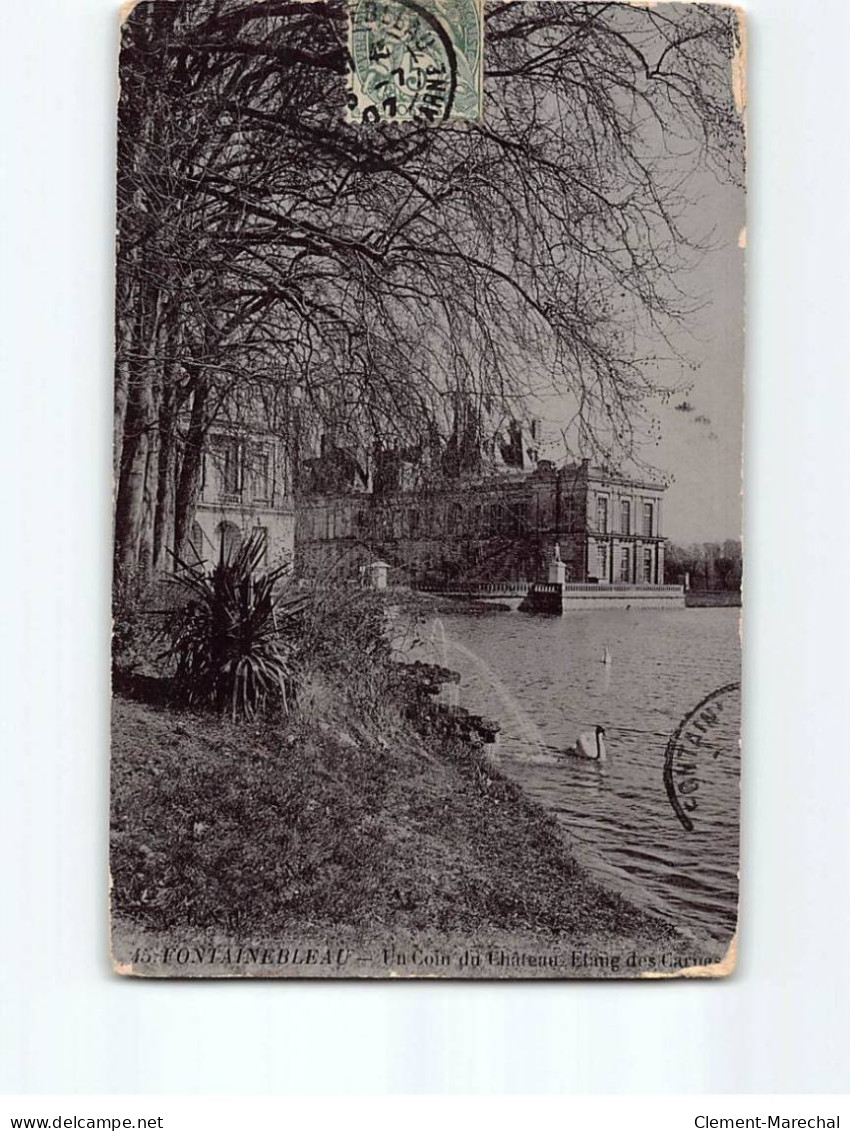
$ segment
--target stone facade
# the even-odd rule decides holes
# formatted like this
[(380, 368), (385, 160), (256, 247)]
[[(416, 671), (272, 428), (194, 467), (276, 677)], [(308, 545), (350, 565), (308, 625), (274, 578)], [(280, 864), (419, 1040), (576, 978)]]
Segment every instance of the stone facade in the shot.
[(573, 579), (613, 583), (648, 584), (664, 584), (664, 540), (662, 534), (662, 487), (648, 483), (612, 477), (599, 470), (589, 471), (585, 504), (587, 525), (585, 543), (585, 576)]
[(204, 452), (202, 487), (191, 534), (192, 560), (210, 565), (217, 561), (223, 547), (228, 554), (253, 531), (259, 528), (265, 532), (267, 565), (293, 560), (295, 537), (295, 510), (285, 448), (275, 436), (255, 431), (248, 433), (219, 433), (211, 437)]
[(664, 544), (661, 532), (662, 486), (609, 475), (585, 461), (558, 467), (542, 459), (529, 469), (504, 468), (486, 473), (437, 478), (414, 489), (378, 490), (351, 488), (333, 493), (303, 492), (299, 497), (296, 530), (296, 570), (304, 576), (358, 577), (378, 557), (389, 564), (389, 584), (519, 581), (544, 580), (557, 543), (567, 581), (663, 585)]

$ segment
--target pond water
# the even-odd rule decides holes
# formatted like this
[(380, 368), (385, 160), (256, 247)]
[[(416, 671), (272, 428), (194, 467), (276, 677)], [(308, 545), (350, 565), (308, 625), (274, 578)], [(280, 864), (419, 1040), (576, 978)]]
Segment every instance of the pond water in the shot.
[[(724, 695), (721, 712), (705, 734), (690, 733), (701, 745), (683, 770), (695, 780), (691, 832), (683, 826), (670, 803), (662, 777), (668, 740), (684, 717), (710, 693), (740, 679), (739, 611), (735, 609), (614, 610), (545, 617), (509, 611), (482, 616), (451, 614), (429, 619), (419, 630), (415, 656), (459, 671), (462, 682), (445, 693), (456, 703), (499, 722), (502, 730), (491, 754), (502, 770), (563, 821), (576, 855), (605, 883), (697, 937), (728, 938), (735, 926), (739, 837), (740, 695), (736, 690)], [(608, 760), (602, 765), (567, 754), (579, 733), (598, 724), (605, 727)]]

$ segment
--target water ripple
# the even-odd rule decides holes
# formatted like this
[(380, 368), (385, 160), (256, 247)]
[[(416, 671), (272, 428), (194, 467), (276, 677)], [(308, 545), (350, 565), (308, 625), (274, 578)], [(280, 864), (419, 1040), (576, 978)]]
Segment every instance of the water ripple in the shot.
[[(662, 777), (666, 739), (687, 712), (712, 690), (740, 678), (738, 615), (732, 608), (646, 612), (602, 611), (546, 619), (516, 613), (482, 618), (448, 615), (434, 622), (428, 643), (420, 648), (432, 660), (461, 672), (460, 702), (472, 710), (500, 720), (503, 732), (494, 754), (503, 770), (563, 821), (582, 862), (639, 903), (696, 932), (724, 938), (733, 930), (736, 918), (739, 829), (739, 702), (735, 702), (711, 737), (713, 755), (700, 762), (699, 808), (693, 833), (681, 827), (666, 797)], [(602, 767), (565, 755), (578, 733), (599, 723), (606, 728), (609, 761)], [(600, 662), (606, 646), (613, 658), (610, 666)]]

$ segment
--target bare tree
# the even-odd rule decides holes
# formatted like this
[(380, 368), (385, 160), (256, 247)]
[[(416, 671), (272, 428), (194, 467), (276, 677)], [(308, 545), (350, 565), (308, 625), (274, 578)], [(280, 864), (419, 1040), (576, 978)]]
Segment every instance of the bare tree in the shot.
[(736, 32), (734, 16), (724, 9), (689, 5), (642, 8), (613, 4), (496, 3), (487, 9), (486, 106), (483, 122), (373, 127), (347, 125), (342, 112), (347, 62), (344, 7), (325, 3), (142, 0), (125, 25), (121, 61), (116, 399), (116, 560), (118, 568), (162, 569), (169, 546), (183, 546), (197, 499), (201, 449), (212, 425), (265, 405), (275, 426), (293, 446), (316, 425), (354, 442), (365, 437), (426, 449), (451, 437), (459, 394), (480, 413), (521, 412), (524, 398), (547, 389), (570, 397), (576, 413), (564, 439), (575, 450), (612, 459), (633, 453), (642, 411), (659, 394), (653, 357), (639, 357), (636, 344), (650, 333), (659, 342), (694, 305), (679, 281), (699, 250), (679, 227), (690, 171), (708, 166), (724, 178), (740, 176), (741, 128), (728, 79)]

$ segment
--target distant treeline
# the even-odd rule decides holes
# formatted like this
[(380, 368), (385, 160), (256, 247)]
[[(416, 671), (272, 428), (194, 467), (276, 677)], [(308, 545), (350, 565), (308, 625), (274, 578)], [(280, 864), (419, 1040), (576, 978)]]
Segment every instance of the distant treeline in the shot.
[(740, 540), (728, 540), (722, 543), (710, 543), (694, 544), (684, 547), (668, 542), (665, 555), (665, 582), (672, 584), (684, 584), (686, 572), (690, 575), (690, 588), (694, 590), (715, 591), (732, 591), (740, 589), (742, 574), (742, 549)]

